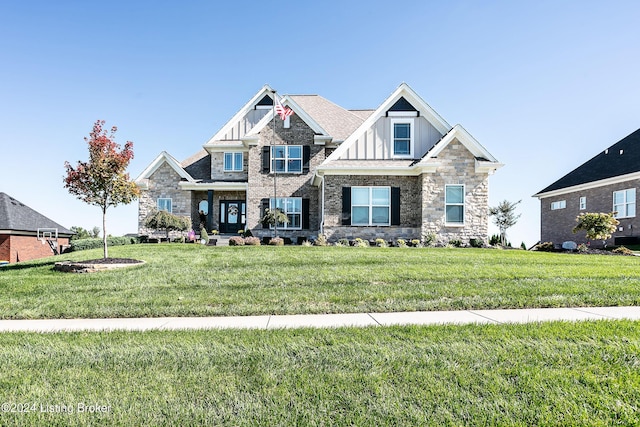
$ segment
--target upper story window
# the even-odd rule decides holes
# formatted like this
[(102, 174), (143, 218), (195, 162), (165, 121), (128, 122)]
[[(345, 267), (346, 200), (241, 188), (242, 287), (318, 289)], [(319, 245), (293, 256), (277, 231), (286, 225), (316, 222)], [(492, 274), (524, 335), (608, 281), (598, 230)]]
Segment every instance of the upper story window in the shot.
[(635, 203), (636, 189), (634, 188), (629, 189), (618, 191), (613, 192), (613, 211), (617, 213), (615, 213), (615, 218), (636, 217), (636, 205)]
[(293, 198), (284, 198), (270, 199), (270, 208), (272, 209), (275, 207), (287, 215), (289, 222), (287, 223), (278, 223), (278, 229), (302, 229), (302, 198), (295, 197)]
[(585, 196), (581, 196), (579, 200), (579, 209), (581, 210), (585, 210), (586, 208), (586, 198)]
[(157, 201), (157, 209), (160, 211), (164, 210), (170, 213), (172, 213), (172, 199), (170, 198), (158, 198)]
[(445, 185), (445, 222), (449, 225), (464, 225), (464, 202), (465, 194), (464, 185)]
[(243, 152), (224, 152), (224, 172), (243, 172)]
[(302, 173), (303, 159), (303, 150), (301, 145), (283, 145), (281, 146), (277, 146), (271, 147), (271, 172), (292, 173)]
[(351, 187), (351, 225), (363, 225), (367, 226), (371, 225), (386, 226), (390, 225), (391, 207), (391, 194), (390, 187)]
[(562, 200), (560, 201), (556, 201), (551, 203), (551, 210), (557, 210), (566, 208), (566, 200)]
[(392, 145), (393, 157), (400, 157), (411, 158), (413, 155), (413, 125), (414, 123), (413, 119), (391, 119)]

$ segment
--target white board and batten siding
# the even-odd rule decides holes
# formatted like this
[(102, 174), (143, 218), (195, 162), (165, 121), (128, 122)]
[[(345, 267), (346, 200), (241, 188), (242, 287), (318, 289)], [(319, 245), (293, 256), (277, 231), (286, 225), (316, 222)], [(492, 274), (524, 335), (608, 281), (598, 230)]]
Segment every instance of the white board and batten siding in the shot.
[(267, 113), (271, 111), (271, 109), (254, 109), (249, 111), (242, 119), (237, 122), (222, 136), (221, 140), (239, 140), (245, 136)]
[[(382, 160), (393, 159), (393, 140), (391, 124), (393, 119), (395, 122), (403, 117), (380, 117), (375, 124), (360, 136), (339, 159), (345, 160)], [(430, 123), (423, 117), (411, 117), (414, 124), (412, 128), (414, 144), (413, 158), (419, 159), (444, 136)]]

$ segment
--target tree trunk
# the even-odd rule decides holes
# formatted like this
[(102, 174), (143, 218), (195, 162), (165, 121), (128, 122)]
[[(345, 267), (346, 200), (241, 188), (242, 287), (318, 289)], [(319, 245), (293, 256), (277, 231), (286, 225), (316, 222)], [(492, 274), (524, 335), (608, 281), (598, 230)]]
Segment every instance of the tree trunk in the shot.
[(107, 237), (106, 226), (106, 209), (103, 209), (103, 249), (104, 259), (107, 259), (108, 257)]

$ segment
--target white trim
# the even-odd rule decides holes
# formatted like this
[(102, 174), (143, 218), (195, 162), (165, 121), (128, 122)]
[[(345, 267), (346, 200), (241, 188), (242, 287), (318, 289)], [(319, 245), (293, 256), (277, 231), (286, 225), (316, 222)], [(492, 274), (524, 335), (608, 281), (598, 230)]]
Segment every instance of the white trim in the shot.
[[(225, 151), (223, 154), (223, 172), (234, 173), (240, 173), (244, 172), (244, 153), (240, 151)], [(227, 170), (226, 165), (226, 158), (227, 154), (232, 155), (231, 160), (232, 168)], [(241, 154), (240, 169), (236, 169), (237, 163), (236, 158), (236, 154)]]
[(150, 165), (145, 168), (141, 174), (134, 181), (141, 189), (148, 189), (148, 184), (145, 180), (149, 179), (152, 174), (165, 162), (182, 178), (187, 180), (189, 182), (194, 182), (194, 179), (189, 175), (175, 158), (165, 151), (162, 151)]
[[(302, 174), (304, 170), (304, 149), (302, 145), (272, 145), (270, 151), (270, 174), (274, 174), (274, 163), (279, 159), (284, 161), (285, 165), (285, 169), (282, 171), (275, 171), (275, 173), (282, 174)], [(289, 149), (295, 147), (300, 147), (300, 171), (289, 171), (289, 161), (298, 160), (298, 157), (289, 157)], [(285, 157), (274, 157), (274, 151), (281, 147), (285, 148)]]
[[(222, 136), (228, 133), (230, 129), (236, 125), (250, 110), (254, 108), (259, 101), (266, 95), (272, 96), (273, 89), (269, 85), (265, 84), (232, 118), (204, 144), (205, 149), (206, 148), (211, 145), (213, 141), (221, 140)], [(270, 107), (268, 108), (272, 109), (274, 108)]]
[[(466, 188), (465, 184), (445, 184), (444, 199), (444, 205), (445, 209), (444, 213), (445, 227), (464, 227), (466, 224)], [(446, 209), (448, 205), (453, 206), (462, 206), (463, 209), (462, 214), (462, 222), (448, 222)], [(463, 199), (462, 203), (447, 203), (447, 187), (462, 187), (462, 191)]]
[(388, 111), (387, 114), (388, 117), (419, 117), (419, 115), (418, 111)]
[(199, 182), (180, 182), (179, 186), (182, 190), (191, 191), (203, 191), (207, 190), (228, 191), (247, 191), (248, 187), (248, 182), (229, 182), (219, 181), (217, 182), (209, 182), (205, 183)]
[(634, 172), (632, 173), (618, 176), (590, 182), (551, 191), (537, 193), (532, 196), (539, 199), (552, 197), (578, 191), (596, 188), (609, 185), (621, 183), (636, 179), (640, 179), (640, 172)]
[[(390, 120), (390, 137), (391, 153), (392, 153), (391, 157), (397, 159), (409, 159), (414, 158), (414, 145), (415, 137), (414, 139), (415, 129), (415, 120), (412, 118), (394, 118)], [(409, 124), (409, 154), (395, 154), (395, 124)]]
[(587, 200), (586, 196), (580, 196), (579, 199), (579, 210), (586, 210), (586, 206)]
[[(391, 186), (353, 186), (350, 188), (351, 194), (351, 203), (350, 210), (351, 226), (358, 227), (373, 227), (378, 226), (383, 227), (391, 225), (391, 207), (392, 203)], [(368, 189), (369, 194), (368, 215), (369, 223), (354, 223), (353, 218), (354, 200), (353, 193), (354, 189)], [(373, 205), (373, 188), (378, 189), (383, 188), (388, 190), (388, 198), (389, 204), (387, 205), (388, 209), (388, 221), (386, 224), (380, 223), (373, 223), (373, 210), (374, 206), (383, 207), (386, 205)], [(355, 207), (365, 207), (365, 205), (355, 205)]]
[(437, 113), (414, 91), (406, 83), (402, 83), (348, 138), (328, 157), (326, 161), (337, 160), (366, 132), (382, 117), (385, 117), (388, 110), (402, 97), (403, 97), (420, 112), (423, 117), (442, 135), (446, 134), (452, 127)]
[[(278, 225), (278, 229), (283, 230), (302, 230), (303, 224), (303, 206), (302, 208), (303, 202), (302, 197), (275, 197), (277, 198), (269, 197), (269, 208), (273, 210), (273, 202), (275, 202), (277, 208), (277, 200), (285, 200), (284, 205), (285, 203), (285, 209), (283, 212), (286, 216), (288, 213), (286, 210), (286, 201), (293, 199), (300, 201), (300, 212), (289, 212), (290, 215), (300, 215), (300, 223), (299, 227), (293, 227), (288, 224)], [(270, 229), (274, 229), (276, 227), (270, 226)]]
[[(156, 209), (160, 211), (161, 210), (165, 210), (170, 213), (173, 213), (173, 202), (171, 197), (157, 197), (156, 200)], [(160, 202), (161, 200), (165, 201), (168, 200), (170, 205), (170, 209), (161, 209), (160, 206)]]
[[(627, 218), (634, 218), (636, 215), (636, 187), (626, 188), (627, 189), (617, 190), (612, 192), (612, 200), (613, 212), (620, 212), (616, 208), (616, 206), (624, 206), (625, 212), (625, 216), (614, 215), (614, 218), (618, 219)], [(623, 203), (616, 205), (615, 200), (615, 193), (624, 193), (624, 199)], [(627, 202), (627, 192), (631, 191), (633, 189), (633, 202)], [(630, 205), (633, 204), (634, 215), (628, 215), (628, 205)]]
[(558, 210), (565, 209), (566, 207), (566, 200), (559, 200), (551, 202), (550, 206), (550, 210)]

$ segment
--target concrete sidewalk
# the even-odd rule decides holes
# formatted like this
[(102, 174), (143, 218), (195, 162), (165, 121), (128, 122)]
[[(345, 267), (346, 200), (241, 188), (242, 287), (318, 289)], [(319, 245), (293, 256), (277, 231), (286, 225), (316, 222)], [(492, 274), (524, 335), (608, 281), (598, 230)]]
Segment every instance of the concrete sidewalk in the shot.
[(276, 315), (217, 317), (122, 318), (96, 319), (54, 319), (32, 320), (0, 320), (0, 332), (20, 331), (43, 332), (72, 331), (103, 331), (120, 330), (133, 331), (166, 330), (223, 329), (274, 329), (307, 327), (324, 328), (352, 326), (430, 325), (449, 324), (492, 324), (561, 321), (570, 321), (620, 319), (640, 320), (640, 306), (624, 307), (545, 308), (539, 309), (473, 310), (420, 312), (372, 313), (302, 315)]

